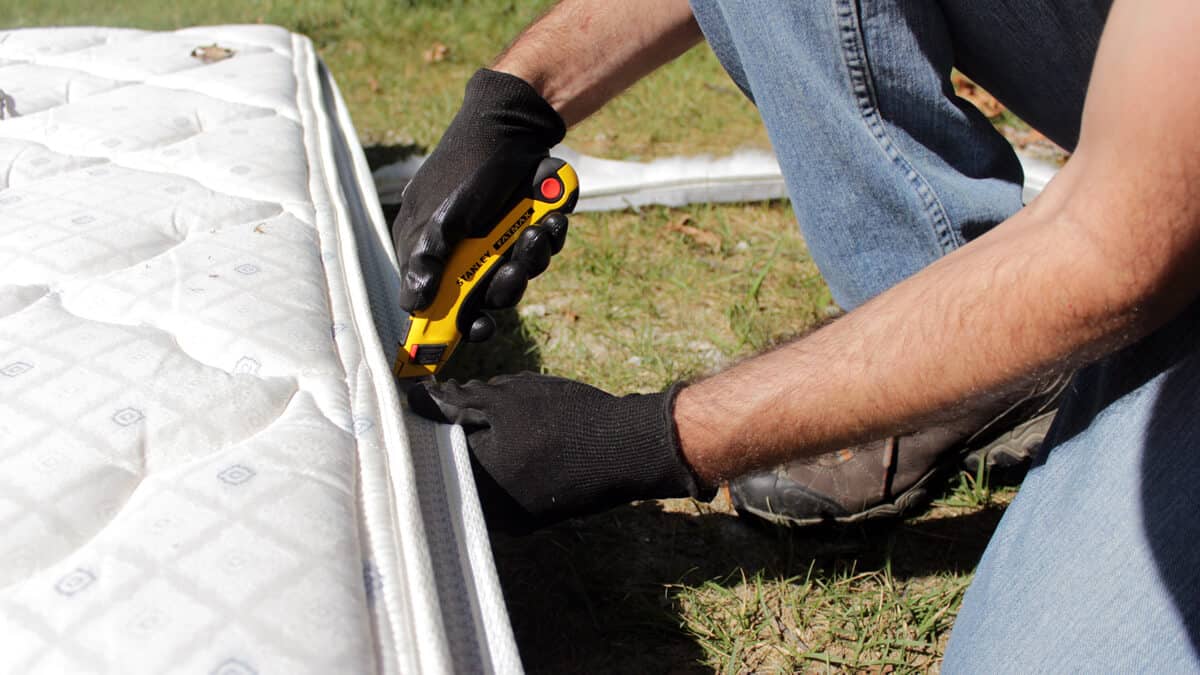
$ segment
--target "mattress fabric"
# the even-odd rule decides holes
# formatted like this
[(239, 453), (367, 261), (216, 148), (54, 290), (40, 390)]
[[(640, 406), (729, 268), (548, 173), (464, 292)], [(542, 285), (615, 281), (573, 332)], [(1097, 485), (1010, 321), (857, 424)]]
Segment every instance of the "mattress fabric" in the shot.
[(459, 431), (405, 419), (389, 369), (388, 350), (395, 346), (395, 268), (369, 175), (340, 97), (307, 39), (271, 26), (226, 26), (158, 33), (97, 27), (0, 31), (0, 440), (0, 673), (47, 672), (344, 673), (519, 669)]

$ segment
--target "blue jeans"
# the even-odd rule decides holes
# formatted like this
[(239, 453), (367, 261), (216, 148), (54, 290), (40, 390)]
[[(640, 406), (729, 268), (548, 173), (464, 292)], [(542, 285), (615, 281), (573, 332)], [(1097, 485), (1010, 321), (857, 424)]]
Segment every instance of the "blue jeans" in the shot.
[[(1010, 146), (971, 105), (956, 98), (948, 78), (953, 65), (980, 83), (1026, 120), (1068, 149), (1075, 146), (1088, 78), (1109, 0), (830, 0), (785, 3), (774, 0), (691, 0), (708, 42), (736, 83), (758, 106), (779, 159), (806, 242), (840, 306), (851, 309), (986, 231), (1021, 207), (1021, 170)], [(1188, 311), (1158, 334), (1082, 372), (1073, 383), (1043, 452), (993, 538), (964, 601), (944, 662), (945, 671), (1013, 672), (1197, 670), (1200, 638), (1200, 472), (1197, 406), (1200, 370), (1196, 355), (1200, 311)]]

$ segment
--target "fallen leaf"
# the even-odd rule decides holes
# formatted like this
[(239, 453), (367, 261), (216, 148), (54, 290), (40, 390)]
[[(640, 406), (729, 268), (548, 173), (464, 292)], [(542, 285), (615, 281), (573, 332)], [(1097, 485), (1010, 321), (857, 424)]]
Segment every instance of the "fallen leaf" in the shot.
[(969, 101), (989, 118), (993, 118), (1000, 115), (1006, 110), (1005, 106), (986, 91), (961, 73), (956, 71), (952, 75), (951, 80), (957, 95)]
[(436, 63), (444, 61), (449, 52), (449, 47), (441, 42), (434, 42), (429, 49), (423, 52), (423, 60), (427, 63)]
[(1070, 157), (1070, 153), (1063, 149), (1037, 130), (1029, 128), (1019, 128), (1007, 125), (1001, 125), (997, 128), (1013, 146), (1023, 151), (1030, 156), (1045, 160), (1061, 165)]
[(1034, 129), (1019, 129), (1007, 127), (1001, 130), (1003, 134), (1015, 146), (1022, 149), (1026, 148), (1027, 146), (1049, 142), (1047, 138), (1040, 132)]
[(695, 243), (708, 248), (714, 253), (719, 252), (721, 245), (721, 239), (719, 235), (688, 224), (694, 220), (687, 213), (682, 215), (668, 222), (663, 229), (669, 232), (676, 232), (691, 240)]
[(266, 234), (265, 223), (260, 223), (254, 227), (254, 232), (261, 234)]
[(191, 52), (191, 56), (200, 60), (204, 63), (209, 64), (221, 61), (230, 58), (236, 54), (234, 50), (219, 46), (215, 43), (210, 45), (197, 47)]
[(568, 322), (572, 323), (577, 322), (580, 318), (578, 314), (569, 310), (563, 312), (564, 317)]

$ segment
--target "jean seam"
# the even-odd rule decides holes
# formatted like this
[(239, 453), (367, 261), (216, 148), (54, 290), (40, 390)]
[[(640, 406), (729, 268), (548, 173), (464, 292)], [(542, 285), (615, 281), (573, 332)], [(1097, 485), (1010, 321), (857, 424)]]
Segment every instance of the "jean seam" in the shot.
[(951, 252), (963, 243), (951, 224), (950, 218), (933, 187), (908, 160), (889, 136), (882, 119), (865, 49), (865, 39), (861, 31), (861, 23), (856, 6), (856, 0), (834, 0), (843, 62), (846, 67), (850, 90), (868, 131), (888, 160), (904, 172), (904, 176), (917, 198), (922, 202), (926, 216), (943, 254)]
[[(752, 90), (748, 83), (748, 78), (742, 63), (740, 49), (727, 43), (724, 47), (724, 51), (733, 53), (725, 54), (724, 58), (716, 54), (716, 50), (709, 45), (721, 66), (729, 77), (748, 100), (757, 107), (757, 103)], [(715, 9), (719, 14), (722, 25), (729, 26), (729, 20), (726, 14), (725, 6), (721, 3), (715, 3)], [(733, 59), (736, 64), (736, 69), (741, 78), (735, 76), (726, 59)], [(695, 5), (689, 0), (689, 6), (695, 14)], [(728, 28), (725, 35), (728, 37)], [(704, 40), (708, 40), (707, 35)]]

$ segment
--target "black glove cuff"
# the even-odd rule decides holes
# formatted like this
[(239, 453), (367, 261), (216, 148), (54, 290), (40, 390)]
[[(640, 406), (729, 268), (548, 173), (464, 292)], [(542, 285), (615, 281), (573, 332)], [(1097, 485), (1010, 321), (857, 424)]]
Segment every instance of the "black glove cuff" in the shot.
[(562, 141), (567, 131), (564, 121), (548, 102), (528, 83), (517, 76), (481, 67), (467, 83), (461, 114), (470, 113), (503, 126), (502, 134), (516, 129), (534, 135), (536, 141), (549, 148)]
[(614, 400), (602, 410), (593, 410), (593, 425), (586, 435), (586, 446), (565, 450), (578, 453), (564, 462), (571, 472), (571, 482), (579, 487), (582, 494), (592, 493), (597, 503), (611, 506), (639, 499), (684, 497), (688, 496), (708, 500), (715, 494), (715, 490), (703, 489), (682, 456), (673, 417), (674, 400), (682, 386), (678, 384), (661, 393), (646, 395), (632, 394)]

